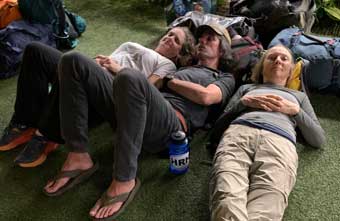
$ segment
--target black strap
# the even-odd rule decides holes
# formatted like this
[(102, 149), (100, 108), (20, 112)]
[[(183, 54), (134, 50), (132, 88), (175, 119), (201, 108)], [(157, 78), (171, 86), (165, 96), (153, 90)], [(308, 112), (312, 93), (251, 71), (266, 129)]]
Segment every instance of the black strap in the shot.
[(65, 30), (66, 26), (66, 18), (63, 2), (62, 0), (53, 0), (54, 7), (58, 16), (58, 32), (56, 37), (61, 38), (67, 38), (69, 37), (67, 31)]

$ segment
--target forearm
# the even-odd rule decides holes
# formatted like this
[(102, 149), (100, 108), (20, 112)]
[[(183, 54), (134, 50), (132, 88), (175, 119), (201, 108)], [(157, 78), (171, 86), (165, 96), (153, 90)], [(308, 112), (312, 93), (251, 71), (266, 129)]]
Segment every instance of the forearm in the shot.
[(186, 81), (183, 81), (178, 79), (174, 79), (170, 81), (168, 81), (166, 86), (173, 91), (192, 101), (192, 102), (206, 106), (217, 103), (221, 101), (221, 96), (214, 96), (213, 91), (212, 91), (205, 87), (198, 84)]
[(302, 109), (301, 108), (299, 112), (294, 118), (296, 121), (298, 127), (307, 143), (314, 147), (319, 148), (324, 144), (326, 140), (325, 133), (323, 129), (320, 125), (317, 119), (313, 119)]
[(314, 147), (319, 148), (324, 144), (326, 140), (325, 133), (319, 122), (311, 104), (310, 103), (308, 98), (307, 95), (303, 101), (302, 101), (299, 113), (293, 117), (296, 120), (297, 126), (300, 130), (307, 143)]

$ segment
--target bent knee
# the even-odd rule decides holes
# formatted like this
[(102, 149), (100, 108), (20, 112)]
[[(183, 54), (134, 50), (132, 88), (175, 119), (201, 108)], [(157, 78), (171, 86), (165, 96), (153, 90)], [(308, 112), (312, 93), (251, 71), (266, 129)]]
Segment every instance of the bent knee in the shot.
[(33, 41), (35, 42), (32, 42), (26, 45), (25, 50), (26, 51), (33, 52), (37, 51), (41, 51), (44, 47), (45, 48), (50, 46), (46, 46), (46, 45), (39, 42)]
[(67, 76), (71, 76), (72, 74), (81, 73), (80, 71), (71, 71), (78, 67), (81, 67), (82, 64), (84, 64), (82, 60), (82, 56), (83, 57), (79, 52), (77, 52), (71, 51), (73, 52), (68, 52), (62, 55), (58, 65), (59, 74), (58, 72), (59, 78), (59, 80), (61, 80)]
[(139, 71), (129, 68), (123, 68), (117, 75), (114, 82), (114, 85), (118, 87), (124, 87), (129, 86), (136, 85), (144, 81), (146, 81), (146, 77)]

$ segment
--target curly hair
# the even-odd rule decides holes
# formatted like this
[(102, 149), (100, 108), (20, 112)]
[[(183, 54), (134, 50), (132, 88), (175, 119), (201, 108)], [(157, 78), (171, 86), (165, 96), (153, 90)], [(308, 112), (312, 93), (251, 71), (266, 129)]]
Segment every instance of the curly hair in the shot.
[(192, 33), (188, 27), (176, 27), (181, 29), (185, 34), (185, 40), (183, 44), (180, 52), (179, 55), (176, 60), (176, 65), (179, 67), (189, 66), (192, 64), (194, 56), (195, 56), (196, 52), (196, 47), (195, 49), (196, 41), (196, 40)]

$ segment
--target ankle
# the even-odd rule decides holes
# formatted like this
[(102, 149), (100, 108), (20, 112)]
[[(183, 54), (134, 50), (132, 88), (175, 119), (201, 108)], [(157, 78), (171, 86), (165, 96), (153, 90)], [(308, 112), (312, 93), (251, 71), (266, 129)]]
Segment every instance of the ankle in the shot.
[(87, 153), (82, 153), (70, 152), (68, 155), (66, 160), (64, 164), (64, 168), (83, 169), (87, 169), (93, 166), (93, 162), (89, 154)]
[(119, 181), (115, 179), (113, 179), (111, 183), (109, 189), (108, 187), (108, 192), (116, 194), (121, 194), (119, 193), (128, 192), (132, 190), (135, 185), (135, 179), (134, 179), (127, 181)]

